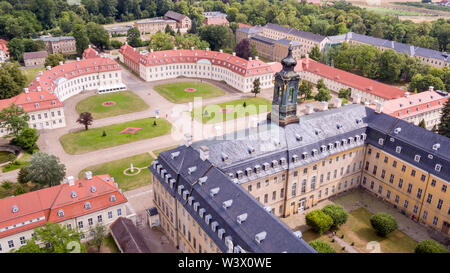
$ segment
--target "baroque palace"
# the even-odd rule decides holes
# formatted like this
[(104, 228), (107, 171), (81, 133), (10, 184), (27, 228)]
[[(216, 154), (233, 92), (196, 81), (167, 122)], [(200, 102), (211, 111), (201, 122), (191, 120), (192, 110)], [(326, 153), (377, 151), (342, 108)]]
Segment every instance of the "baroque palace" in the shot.
[(282, 70), (274, 75), (274, 95), (271, 112), (266, 122), (261, 122), (255, 127), (211, 139), (193, 143), (187, 137), (185, 145), (160, 154), (149, 168), (152, 173), (154, 189), (154, 202), (158, 210), (162, 227), (172, 242), (184, 252), (314, 252), (300, 235), (289, 230), (278, 218), (298, 213), (330, 197), (354, 188), (362, 187), (394, 206), (414, 221), (418, 221), (445, 234), (450, 234), (450, 193), (448, 189), (450, 178), (450, 139), (361, 104), (355, 104), (297, 117), (297, 94), (300, 77), (294, 69), (297, 64), (290, 47), (288, 56), (282, 60)]

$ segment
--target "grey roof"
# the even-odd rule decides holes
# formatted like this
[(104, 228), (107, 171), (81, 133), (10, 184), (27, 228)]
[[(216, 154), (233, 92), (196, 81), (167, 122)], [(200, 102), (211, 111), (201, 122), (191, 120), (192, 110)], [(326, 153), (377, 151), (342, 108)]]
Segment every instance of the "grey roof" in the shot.
[[(265, 210), (260, 203), (251, 196), (240, 186), (232, 182), (230, 178), (207, 160), (201, 160), (198, 152), (192, 147), (181, 146), (169, 151), (161, 153), (158, 158), (149, 169), (165, 188), (182, 203), (187, 211), (212, 239), (221, 251), (227, 252), (228, 248), (225, 242), (226, 238), (232, 242), (234, 247), (238, 246), (246, 252), (268, 253), (287, 252), (295, 253), (316, 252), (303, 240), (297, 238), (293, 232), (276, 217)], [(259, 243), (255, 240), (255, 235), (265, 231), (267, 235), (263, 241)], [(247, 219), (240, 225), (237, 220), (237, 216), (247, 213)], [(171, 177), (176, 178), (172, 186), (166, 182), (166, 171)], [(233, 200), (230, 207), (224, 209), (224, 201)], [(212, 222), (217, 222), (217, 228), (214, 232), (211, 227)], [(224, 230), (223, 238), (219, 238), (218, 230)], [(218, 192), (213, 197), (210, 191), (218, 188)], [(189, 168), (194, 166), (198, 168), (189, 174)], [(205, 211), (203, 218), (199, 214), (200, 208)], [(205, 220), (207, 214), (211, 219), (208, 225)], [(185, 201), (190, 197), (194, 198), (191, 204)], [(207, 180), (203, 183), (198, 182), (202, 176)], [(178, 194), (178, 189), (181, 185), (183, 189)], [(197, 211), (193, 206), (198, 201)]]
[(293, 40), (283, 39), (279, 39), (281, 40), (277, 40), (276, 43), (278, 43), (286, 45), (290, 45), (291, 41), (292, 43), (292, 45), (295, 46), (300, 46), (301, 44), (300, 42)]
[(287, 27), (282, 26), (277, 24), (269, 23), (268, 23), (263, 27), (267, 28), (282, 32), (288, 35), (292, 35), (295, 36), (318, 42), (322, 42), (326, 37), (321, 35), (303, 31)]
[(436, 59), (441, 60), (445, 62), (450, 62), (449, 54), (446, 52), (442, 52), (435, 50), (419, 47), (411, 45), (388, 40), (365, 35), (359, 34), (353, 32), (349, 32), (341, 35), (329, 36), (328, 38), (332, 44), (341, 43), (347, 40), (352, 40), (357, 41), (361, 43), (368, 44), (376, 46), (389, 48), (394, 50), (400, 53), (406, 53), (412, 56), (416, 56)]
[(55, 42), (65, 40), (74, 40), (76, 39), (72, 36), (65, 36), (53, 37), (45, 36), (41, 36), (32, 40), (41, 40), (45, 42)]
[(259, 35), (255, 35), (249, 38), (263, 43), (264, 43), (272, 45), (276, 42), (276, 40), (269, 38)]
[(146, 210), (148, 215), (151, 216), (159, 215), (158, 214), (158, 212), (156, 207), (154, 207)]
[(257, 26), (251, 28), (247, 27), (241, 27), (236, 30), (238, 32), (242, 32), (250, 34), (253, 34), (262, 33), (262, 31), (263, 31), (261, 27)]
[(106, 31), (111, 32), (122, 32), (127, 31), (131, 28), (134, 28), (131, 26), (124, 26), (122, 27), (118, 27), (110, 28), (106, 29)]
[(137, 24), (152, 23), (161, 22), (170, 23), (174, 23), (177, 21), (170, 19), (164, 19), (161, 17), (157, 17), (159, 18), (153, 18), (145, 19), (137, 21), (136, 22)]
[(48, 54), (46, 51), (38, 51), (36, 52), (26, 52), (23, 54), (23, 58), (24, 60), (40, 58), (46, 58)]
[[(217, 232), (213, 232), (189, 202), (184, 201), (183, 194), (187, 197), (192, 197), (212, 218), (211, 222), (216, 221), (225, 231), (225, 237), (231, 236), (234, 246), (238, 245), (248, 252), (315, 252), (306, 242), (298, 238), (275, 216), (265, 211), (261, 204), (245, 191), (239, 184), (270, 174), (316, 162), (333, 154), (369, 143), (409, 163), (446, 181), (450, 181), (450, 139), (404, 121), (383, 113), (377, 113), (372, 109), (359, 104), (352, 104), (337, 108), (302, 116), (298, 123), (289, 124), (284, 127), (268, 122), (260, 122), (258, 126), (211, 139), (195, 142), (190, 147), (182, 146), (162, 153), (149, 169), (167, 190), (184, 205), (186, 209), (223, 251), (227, 250), (224, 240), (219, 238)], [(199, 152), (201, 146), (208, 146), (210, 156), (204, 161), (200, 159)], [(263, 231), (267, 233), (266, 239), (261, 243), (256, 243), (254, 235)], [(254, 170), (257, 165), (265, 167), (257, 174), (253, 171), (249, 178), (244, 172), (249, 168)], [(247, 212), (248, 218), (244, 224), (238, 224), (235, 217)], [(223, 209), (223, 202), (233, 198), (231, 208)], [(219, 193), (211, 197), (211, 190), (219, 187)], [(413, 159), (416, 155), (422, 156), (418, 163)], [(441, 171), (436, 171), (436, 163), (442, 166)], [(202, 177), (207, 177), (206, 183), (199, 183)], [(395, 152), (397, 146), (403, 147), (400, 153)], [(432, 148), (434, 144), (440, 144), (438, 150)], [(183, 187), (180, 195), (177, 191), (179, 186)], [(235, 174), (243, 172), (242, 178)], [(384, 139), (380, 146), (379, 138)], [(298, 160), (292, 160), (296, 156)]]
[(178, 21), (180, 21), (187, 17), (186, 15), (169, 10), (169, 11), (166, 12), (164, 16), (175, 20)]
[(120, 217), (110, 225), (111, 232), (116, 241), (119, 245), (120, 250), (124, 253), (149, 253), (151, 252), (145, 243), (144, 238), (130, 219), (122, 217)]
[(226, 14), (218, 11), (212, 11), (210, 12), (203, 12), (203, 16), (208, 17), (206, 18), (211, 17), (222, 17), (226, 18), (227, 16)]

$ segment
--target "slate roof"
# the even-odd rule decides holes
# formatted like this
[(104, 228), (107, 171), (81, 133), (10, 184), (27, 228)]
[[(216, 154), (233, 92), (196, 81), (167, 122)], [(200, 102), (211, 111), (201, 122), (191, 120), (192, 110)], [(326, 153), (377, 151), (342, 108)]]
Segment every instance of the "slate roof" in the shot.
[[(230, 181), (229, 177), (214, 166), (207, 160), (201, 160), (198, 152), (192, 147), (181, 146), (172, 150), (161, 153), (158, 158), (149, 169), (167, 190), (173, 196), (182, 203), (187, 211), (211, 238), (222, 252), (227, 252), (228, 247), (226, 242), (232, 242), (234, 251), (239, 252), (274, 253), (280, 252), (303, 253), (316, 252), (303, 240), (297, 238), (295, 234), (276, 217), (265, 210), (260, 203), (251, 196), (241, 187)], [(255, 239), (255, 235), (265, 231), (267, 236), (259, 244)], [(237, 216), (247, 213), (247, 218), (242, 224), (238, 223)], [(230, 207), (224, 209), (224, 202), (232, 200)], [(212, 228), (212, 223), (218, 224), (215, 232)], [(218, 189), (217, 194), (211, 195), (212, 189)], [(189, 168), (196, 166), (196, 169), (189, 173)], [(221, 239), (219, 236), (219, 232), (223, 232)], [(204, 220), (210, 218), (209, 224)], [(204, 210), (202, 217), (199, 213)], [(199, 180), (206, 180), (202, 184)]]
[[(195, 142), (190, 147), (182, 146), (162, 153), (149, 169), (167, 190), (184, 205), (186, 209), (216, 243), (223, 252), (227, 251), (226, 240), (231, 240), (234, 247), (238, 245), (246, 252), (314, 252), (308, 244), (300, 239), (273, 215), (265, 211), (261, 204), (246, 192), (239, 184), (290, 168), (296, 168), (316, 162), (333, 154), (369, 143), (409, 163), (446, 181), (450, 181), (450, 139), (393, 117), (383, 113), (377, 113), (372, 109), (359, 104), (352, 104), (337, 108), (302, 116), (299, 122), (280, 127), (269, 122), (260, 122), (258, 126), (211, 139)], [(213, 222), (217, 222), (218, 229), (223, 228), (225, 233), (221, 240), (209, 226)], [(204, 161), (200, 159), (199, 152), (201, 146), (209, 147), (209, 158)], [(267, 233), (265, 240), (260, 244), (255, 241), (255, 235), (263, 231)], [(247, 221), (243, 224), (236, 223), (237, 216), (247, 212)], [(233, 199), (231, 207), (224, 209), (224, 201)], [(248, 178), (245, 172), (247, 168), (254, 170)], [(255, 174), (256, 166), (261, 166), (261, 173)], [(204, 221), (207, 214), (212, 219), (208, 224)], [(422, 156), (418, 163), (413, 159), (416, 155)], [(442, 166), (441, 171), (436, 171), (436, 163)], [(395, 152), (397, 146), (403, 147), (400, 153)], [(216, 195), (211, 194), (212, 189), (219, 189)], [(438, 142), (440, 149), (432, 149)], [(204, 215), (200, 215), (201, 208), (205, 211)], [(381, 146), (379, 141), (380, 138), (384, 139)], [(299, 157), (294, 162), (294, 156)], [(236, 174), (242, 172), (242, 177)]]
[(288, 35), (291, 35), (311, 40), (318, 42), (322, 42), (326, 37), (321, 35), (303, 31), (287, 27), (286, 27), (276, 24), (271, 23), (267, 23), (264, 27), (267, 28), (282, 32)]
[(251, 39), (262, 42), (267, 44), (272, 45), (276, 42), (276, 40), (269, 38), (259, 35), (255, 35), (249, 38)]
[(185, 16), (187, 15), (181, 14), (170, 10), (166, 12), (164, 16), (175, 20), (177, 21), (181, 21), (188, 16)]
[(46, 58), (48, 54), (46, 51), (38, 51), (36, 52), (25, 52), (23, 55), (23, 59), (25, 60), (41, 58)]
[(353, 32), (349, 32), (341, 35), (331, 36), (328, 37), (331, 43), (340, 43), (346, 40), (353, 40), (361, 43), (368, 44), (376, 46), (384, 47), (392, 49), (400, 53), (406, 53), (412, 56), (416, 56), (437, 59), (449, 63), (450, 59), (448, 52), (442, 52), (435, 50), (415, 46), (398, 42), (374, 37), (355, 33)]
[(124, 253), (151, 253), (150, 249), (147, 246), (143, 237), (131, 220), (123, 217), (120, 217), (110, 225), (111, 232), (119, 246), (123, 254)]
[(74, 40), (76, 39), (72, 36), (65, 36), (53, 37), (45, 36), (41, 36), (32, 40), (41, 40), (45, 42), (56, 42), (64, 40)]

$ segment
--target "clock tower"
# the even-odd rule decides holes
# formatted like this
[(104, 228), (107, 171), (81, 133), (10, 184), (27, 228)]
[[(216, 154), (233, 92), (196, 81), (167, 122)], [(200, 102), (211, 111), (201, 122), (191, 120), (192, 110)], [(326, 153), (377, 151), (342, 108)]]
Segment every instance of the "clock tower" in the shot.
[(297, 62), (292, 55), (292, 43), (291, 41), (288, 51), (288, 55), (281, 61), (282, 67), (282, 71), (275, 73), (273, 99), (270, 113), (268, 115), (268, 119), (279, 124), (281, 127), (291, 123), (298, 123), (299, 119), (297, 115), (297, 97), (300, 80), (299, 74), (294, 71)]

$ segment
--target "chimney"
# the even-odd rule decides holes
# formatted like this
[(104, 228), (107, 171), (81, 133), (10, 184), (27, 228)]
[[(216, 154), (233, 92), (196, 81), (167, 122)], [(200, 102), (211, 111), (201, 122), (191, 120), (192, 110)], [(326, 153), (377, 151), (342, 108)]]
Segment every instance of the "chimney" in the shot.
[(408, 92), (406, 92), (404, 93), (405, 97), (409, 97), (410, 95), (410, 93)]
[(221, 53), (223, 53), (223, 50), (221, 49), (218, 51)]
[(74, 186), (74, 183), (75, 181), (73, 176), (71, 176), (67, 177), (67, 178), (69, 185), (70, 186)]
[(251, 57), (249, 57), (249, 61), (252, 61), (254, 59)]
[(47, 70), (51, 70), (51, 66), (47, 66), (46, 68)]
[(39, 71), (38, 73), (39, 75), (43, 75), (43, 71)]
[(173, 50), (177, 50), (177, 47), (174, 47)]
[(364, 104), (364, 105), (368, 107), (369, 105), (370, 107), (370, 102), (369, 101), (365, 101)]
[(153, 49), (150, 49), (150, 52), (153, 53)]
[(89, 43), (88, 48), (91, 48), (91, 44), (90, 45)]
[(80, 58), (78, 57), (75, 59), (78, 61), (80, 61)]
[(194, 47), (191, 47), (191, 50), (194, 50)]
[(309, 104), (307, 104), (306, 107), (306, 114), (310, 114), (314, 113), (314, 109), (313, 105)]
[(86, 173), (85, 171), (85, 178), (88, 180), (92, 180), (92, 172), (91, 171), (87, 171)]
[(204, 161), (209, 159), (209, 148), (206, 146), (200, 146), (200, 158), (203, 162)]
[(236, 56), (236, 52), (232, 52), (232, 55), (235, 56)]
[(434, 91), (434, 87), (433, 86), (429, 86), (429, 91)]
[(255, 60), (259, 60), (259, 56), (255, 56)]
[(381, 113), (383, 109), (383, 103), (381, 102), (376, 101), (375, 104), (376, 104), (376, 108), (375, 112), (377, 113)]
[(360, 104), (361, 102), (361, 95), (359, 94), (355, 94), (351, 97), (353, 98), (353, 103), (356, 104)]
[(186, 135), (185, 133), (185, 139), (184, 137), (185, 142), (185, 146), (189, 147), (192, 143), (192, 135), (191, 135), (187, 133)]
[(37, 88), (38, 93), (39, 92), (41, 92), (41, 87), (39, 85)]
[(305, 55), (305, 59), (309, 59), (309, 54), (307, 52)]
[(211, 48), (206, 48), (206, 51), (209, 51), (210, 49)]
[(63, 62), (61, 61), (60, 60), (59, 65), (63, 65)]
[(324, 101), (323, 100), (320, 104), (319, 108), (321, 111), (325, 111), (328, 110), (328, 102)]
[(27, 93), (29, 93), (29, 89), (28, 88), (24, 88), (24, 92)]

